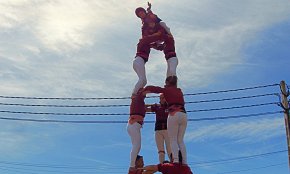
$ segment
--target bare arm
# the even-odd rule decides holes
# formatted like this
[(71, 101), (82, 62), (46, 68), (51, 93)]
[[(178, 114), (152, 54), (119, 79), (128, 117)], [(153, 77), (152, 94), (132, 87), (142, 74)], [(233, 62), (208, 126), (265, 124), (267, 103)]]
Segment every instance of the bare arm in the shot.
[(158, 171), (158, 166), (156, 165), (150, 165), (146, 166), (142, 169), (146, 171), (143, 172), (143, 174), (150, 174), (154, 173)]
[(145, 108), (146, 112), (152, 112), (151, 107), (153, 105), (149, 104), (145, 104)]

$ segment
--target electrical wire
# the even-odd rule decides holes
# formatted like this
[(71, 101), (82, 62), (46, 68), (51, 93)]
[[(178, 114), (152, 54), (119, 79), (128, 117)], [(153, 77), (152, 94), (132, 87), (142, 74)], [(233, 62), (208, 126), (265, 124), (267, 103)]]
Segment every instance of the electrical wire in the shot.
[[(105, 171), (110, 172), (113, 170), (118, 170), (125, 169), (128, 167), (120, 166), (111, 166), (111, 165), (99, 167), (95, 166), (86, 166), (64, 165), (43, 164), (35, 163), (24, 163), (18, 162), (0, 161), (0, 170), (15, 171), (23, 173), (30, 172), (38, 172), (60, 173), (90, 173), (100, 171), (98, 172), (103, 172)], [(268, 152), (263, 153), (245, 156), (233, 157), (235, 158), (219, 159), (206, 161), (190, 162), (189, 165), (193, 166), (196, 168), (199, 166), (216, 165), (222, 163), (229, 163), (233, 161), (237, 162), (242, 161), (246, 159), (254, 159), (254, 158), (270, 156), (282, 153), (287, 152), (287, 150), (280, 150), (276, 151)], [(239, 170), (237, 171), (241, 171), (243, 170)]]
[(286, 162), (282, 163), (272, 164), (268, 165), (259, 167), (251, 168), (246, 169), (238, 170), (231, 171), (218, 173), (219, 174), (225, 174), (234, 173), (238, 173), (243, 172), (256, 170), (268, 168), (273, 167), (284, 165), (289, 164)]
[[(48, 112), (39, 112), (21, 111), (16, 111), (4, 110), (0, 110), (0, 113), (19, 114), (38, 115), (50, 115), (75, 116), (122, 116), (126, 115), (125, 116), (129, 115), (129, 113), (66, 113)], [(236, 106), (231, 107), (213, 108), (206, 109), (190, 110), (187, 111), (188, 113), (193, 112), (200, 112), (217, 111), (226, 110), (237, 109), (246, 108), (263, 106), (270, 105), (277, 105), (280, 103), (278, 102), (270, 102), (268, 103), (264, 103), (248, 105)], [(154, 114), (152, 113), (147, 113), (150, 114)]]
[[(125, 104), (119, 105), (121, 104), (115, 105), (57, 105), (39, 104), (30, 104), (12, 103), (0, 103), (0, 105), (7, 106), (15, 106), (34, 107), (62, 107), (81, 108), (88, 108), (107, 107), (126, 107), (130, 106), (129, 104)], [(247, 96), (228, 98), (219, 99), (207, 100), (193, 101), (185, 102), (185, 104), (193, 104), (202, 103), (217, 102), (226, 101), (237, 100), (255, 98), (269, 96), (276, 96), (279, 94), (275, 93), (267, 93), (269, 94), (264, 94)]]
[[(33, 97), (15, 96), (8, 96), (0, 95), (0, 98), (15, 99), (29, 99), (48, 100), (110, 100), (115, 99), (113, 100), (122, 99), (131, 99), (131, 97), (86, 97), (74, 97), (76, 98), (68, 97)], [(279, 86), (279, 84), (271, 84), (269, 85), (265, 85), (250, 87), (234, 89), (224, 90), (207, 92), (195, 93), (184, 94), (184, 96), (202, 95), (213, 94), (222, 93), (235, 92), (239, 91), (256, 89), (272, 87), (277, 86)], [(155, 97), (159, 97), (157, 96), (152, 96)], [(149, 97), (147, 98), (152, 98), (150, 97)]]
[[(18, 121), (31, 122), (53, 123), (78, 123), (87, 124), (85, 123), (94, 124), (124, 124), (128, 122), (127, 120), (121, 121), (115, 121), (109, 120), (105, 121), (97, 120), (92, 121), (88, 120), (83, 121), (79, 120), (51, 120), (53, 119), (45, 120), (39, 119), (21, 118), (4, 117), (0, 117), (0, 120)], [(283, 111), (277, 111), (273, 112), (270, 112), (258, 113), (242, 115), (230, 116), (209, 117), (204, 118), (188, 119), (189, 122), (209, 121), (219, 120), (232, 119), (242, 118), (255, 117), (270, 115), (281, 113), (283, 113)], [(144, 123), (155, 123), (155, 121), (144, 121)]]

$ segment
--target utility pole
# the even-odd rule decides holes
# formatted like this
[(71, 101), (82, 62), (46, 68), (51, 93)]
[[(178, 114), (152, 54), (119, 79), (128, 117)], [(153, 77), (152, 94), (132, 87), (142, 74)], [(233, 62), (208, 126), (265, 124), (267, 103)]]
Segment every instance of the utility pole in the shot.
[(287, 137), (288, 153), (288, 165), (289, 165), (288, 167), (290, 168), (290, 129), (289, 131), (290, 125), (289, 110), (289, 106), (287, 97), (289, 96), (289, 92), (290, 91), (286, 90), (286, 85), (285, 81), (281, 81), (280, 86), (281, 90), (282, 106), (284, 110), (284, 116), (286, 132)]

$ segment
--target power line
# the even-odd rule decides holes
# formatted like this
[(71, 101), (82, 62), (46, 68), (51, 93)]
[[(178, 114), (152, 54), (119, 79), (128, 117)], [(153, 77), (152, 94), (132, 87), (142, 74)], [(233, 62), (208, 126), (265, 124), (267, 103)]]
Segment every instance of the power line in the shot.
[(203, 100), (190, 102), (186, 102), (186, 104), (190, 104), (203, 103), (215, 102), (228, 101), (235, 100), (246, 99), (255, 98), (268, 96), (279, 95), (276, 93), (269, 93), (267, 94), (254, 95), (248, 96), (239, 97), (227, 98), (219, 99), (207, 100)]
[[(124, 124), (128, 122), (127, 120), (120, 121), (104, 120), (96, 120), (92, 121), (88, 120), (55, 120), (51, 119), (47, 120), (38, 119), (22, 118), (2, 117), (0, 117), (0, 120), (18, 121), (31, 122), (53, 123), (69, 123), (88, 124)], [(242, 118), (255, 117), (270, 115), (281, 113), (283, 113), (283, 111), (276, 111), (274, 112), (270, 112), (258, 113), (242, 115), (230, 116), (209, 117), (205, 118), (189, 119), (187, 120), (190, 122), (209, 121), (219, 120), (232, 119)], [(155, 121), (143, 121), (146, 123), (155, 123)]]
[[(7, 106), (15, 106), (34, 107), (64, 107), (79, 108), (83, 107), (84, 108), (88, 108), (107, 107), (126, 107), (130, 106), (129, 104), (125, 104), (119, 105), (121, 104), (115, 105), (59, 105), (37, 104), (30, 104), (12, 103), (0, 103), (0, 105)], [(267, 93), (269, 94), (265, 94), (246, 96), (229, 98), (217, 99), (209, 100), (205, 100), (193, 101), (185, 102), (185, 104), (193, 104), (202, 103), (217, 102), (226, 101), (237, 100), (254, 98), (278, 95), (277, 93)]]
[[(15, 96), (8, 96), (0, 95), (0, 98), (15, 99), (29, 99), (48, 100), (108, 100), (127, 99), (131, 99), (131, 97), (74, 97), (76, 98), (70, 97), (33, 97)], [(184, 94), (184, 96), (200, 95), (215, 94), (220, 93), (235, 92), (239, 91), (257, 89), (262, 88), (266, 88), (275, 86), (279, 86), (279, 84), (269, 84), (271, 85), (266, 85), (250, 87), (234, 89), (224, 90), (207, 92), (195, 93)], [(157, 97), (158, 96), (154, 96), (152, 97)], [(152, 98), (151, 97), (147, 97), (150, 98)]]
[(224, 163), (232, 161), (238, 161), (248, 159), (254, 158), (267, 156), (272, 155), (274, 155), (280, 153), (286, 152), (289, 150), (278, 150), (280, 151), (275, 151), (263, 153), (252, 155), (236, 157), (233, 158), (221, 159), (207, 161), (203, 161), (191, 163), (191, 165), (195, 165), (193, 166), (200, 165), (204, 165), (208, 166), (208, 164), (209, 164)]
[[(19, 114), (39, 115), (54, 115), (73, 116), (120, 116), (129, 115), (129, 113), (66, 113), (48, 112), (38, 112), (20, 111), (1, 110), (0, 109), (0, 113)], [(187, 111), (188, 113), (193, 112), (200, 112), (215, 111), (226, 110), (237, 109), (246, 108), (263, 106), (276, 104), (277, 105), (280, 103), (278, 102), (271, 102), (269, 103), (264, 103), (248, 105), (236, 106), (231, 107), (213, 108), (206, 109), (190, 110)], [(150, 114), (154, 114), (152, 113), (147, 113)]]
[(283, 113), (283, 111), (275, 111), (273, 112), (267, 112), (261, 113), (247, 114), (243, 115), (227, 116), (211, 117), (205, 118), (189, 119), (187, 120), (190, 121), (196, 122), (201, 121), (209, 121), (218, 120), (233, 119), (242, 118), (257, 117), (261, 116), (270, 115), (281, 113)]
[(245, 169), (241, 170), (238, 170), (226, 172), (219, 173), (217, 174), (222, 174), (237, 173), (249, 171), (262, 169), (272, 167), (279, 166), (287, 164), (286, 162), (283, 163), (273, 164), (265, 166), (258, 167)]
[(221, 93), (236, 92), (238, 91), (249, 90), (263, 88), (271, 87), (276, 86), (280, 86), (280, 84), (270, 84), (272, 85), (268, 85), (258, 86), (252, 87), (240, 88), (236, 89), (222, 90), (218, 91), (206, 92), (197, 93), (189, 94), (184, 94), (185, 96), (188, 95), (201, 95), (214, 94)]
[(280, 103), (278, 102), (272, 102), (268, 103), (264, 103), (256, 104), (249, 105), (235, 106), (231, 107), (215, 108), (206, 109), (190, 110), (186, 112), (199, 112), (214, 111), (224, 110), (237, 109), (246, 108), (255, 107), (262, 106), (271, 105), (275, 105), (273, 104), (277, 105)]
[[(11, 171), (15, 171), (23, 173), (32, 172), (43, 172), (60, 173), (58, 172), (65, 173), (88, 173), (97, 172), (97, 171), (101, 172), (105, 171), (110, 172), (110, 170), (117, 170), (124, 169), (127, 167), (121, 166), (104, 166), (100, 167), (92, 166), (85, 166), (63, 165), (56, 165), (48, 164), (30, 163), (12, 162), (4, 161), (0, 161), (1, 167), (0, 165), (0, 170)], [(287, 152), (287, 150), (278, 150), (280, 151), (275, 151), (257, 154), (245, 156), (233, 157), (235, 158), (220, 159), (190, 163), (190, 165), (196, 166), (201, 165), (215, 165), (222, 162), (224, 163), (228, 163), (234, 161), (239, 161), (247, 159), (262, 157), (279, 154), (280, 153)], [(53, 170), (48, 170), (50, 169), (55, 169)], [(242, 171), (243, 170), (238, 170), (238, 171)], [(265, 167), (264, 165), (263, 168)]]

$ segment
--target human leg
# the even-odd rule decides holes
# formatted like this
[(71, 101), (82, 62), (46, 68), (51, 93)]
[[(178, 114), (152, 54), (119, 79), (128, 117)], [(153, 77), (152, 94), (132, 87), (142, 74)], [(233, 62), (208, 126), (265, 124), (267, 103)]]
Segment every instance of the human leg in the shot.
[(155, 139), (156, 145), (158, 150), (159, 162), (162, 163), (165, 161), (165, 154), (164, 143), (163, 136), (161, 130), (157, 130), (156, 132), (155, 130)]
[(177, 163), (178, 161), (178, 151), (179, 149), (177, 140), (178, 132), (178, 120), (176, 116), (173, 116), (169, 115), (167, 121), (167, 126), (168, 134), (170, 142), (172, 152), (173, 162)]
[(169, 161), (172, 161), (172, 152), (169, 138), (168, 133), (168, 131), (166, 130), (161, 131), (163, 132), (163, 135), (165, 144), (166, 150), (168, 157)]
[(177, 57), (172, 57), (168, 59), (167, 60), (167, 77), (170, 76), (174, 76), (172, 75), (176, 76), (176, 69), (178, 64), (178, 60)]
[(145, 62), (143, 58), (138, 56), (134, 59), (133, 64), (133, 68), (137, 75), (139, 79), (138, 79), (137, 83), (136, 83), (132, 93), (133, 95), (137, 93), (139, 89), (144, 87), (145, 86), (147, 82), (146, 75), (145, 66)]
[(186, 147), (184, 141), (184, 137), (187, 125), (187, 115), (185, 113), (181, 112), (177, 112), (176, 115), (177, 116), (179, 120), (177, 121), (179, 122), (178, 133), (177, 138), (179, 149), (181, 153), (182, 158), (182, 162), (183, 164), (187, 164), (187, 156)]
[(130, 154), (130, 167), (135, 167), (135, 163), (136, 159), (137, 156), (140, 151), (141, 147), (141, 130), (140, 130), (142, 126), (138, 123), (137, 122), (132, 124), (128, 123), (127, 126), (127, 131), (131, 139), (132, 147)]

